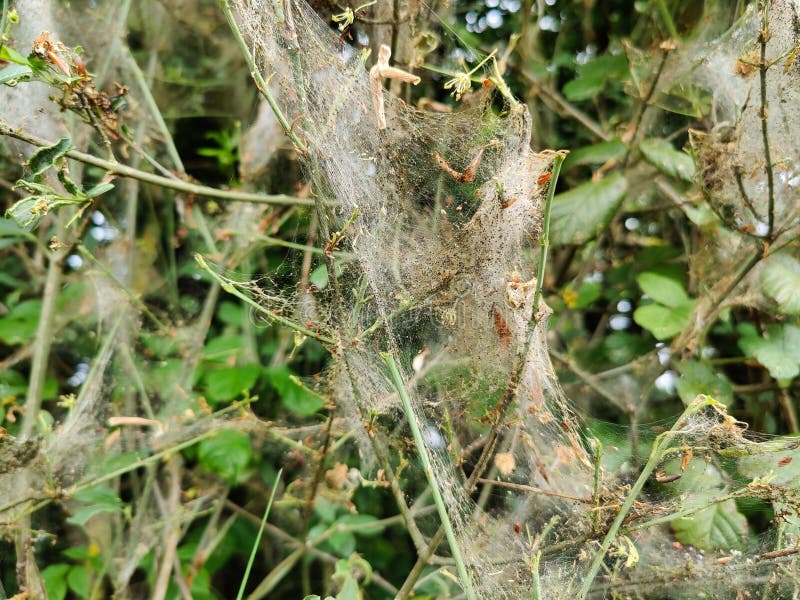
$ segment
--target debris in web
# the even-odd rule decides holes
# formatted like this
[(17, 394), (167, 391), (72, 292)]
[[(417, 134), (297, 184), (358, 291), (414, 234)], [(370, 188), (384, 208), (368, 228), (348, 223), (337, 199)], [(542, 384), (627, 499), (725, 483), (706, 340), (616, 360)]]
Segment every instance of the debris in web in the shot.
[[(358, 53), (334, 34), (303, 1), (233, 0), (237, 24), (265, 78), (281, 91), (276, 105), (309, 152), (304, 164), (318, 198), (329, 208), (323, 212), (324, 231), (337, 231), (336, 244), (356, 258), (349, 263), (327, 262), (331, 284), (313, 298), (331, 320), (323, 325), (337, 341), (329, 378), (336, 405), (351, 421), (366, 464), (395, 469), (414, 450), (405, 419), (414, 419), (423, 431), (435, 481), (446, 504), (460, 550), (479, 598), (527, 598), (537, 577), (545, 598), (573, 598), (585, 582), (585, 572), (610, 525), (632, 488), (593, 464), (591, 436), (572, 413), (551, 367), (546, 344), (547, 306), (533, 306), (536, 283), (535, 249), (540, 241), (543, 204), (553, 153), (531, 151), (527, 110), (511, 101), (496, 112), (488, 99), (456, 113), (434, 113), (417, 110), (377, 85), (391, 58), (384, 51), (370, 73)], [(718, 553), (710, 562), (683, 550), (665, 528), (678, 532), (684, 519), (703, 514), (715, 532), (736, 497), (785, 497), (789, 489), (753, 479), (744, 469), (732, 480), (723, 477), (717, 460), (737, 460), (764, 444), (745, 437), (740, 426), (716, 403), (676, 425), (675, 431), (658, 442), (652, 473), (603, 558), (605, 571), (591, 590), (634, 588), (643, 597), (657, 597), (665, 587), (707, 591), (712, 577), (718, 591), (757, 585), (772, 567), (767, 551), (796, 538), (765, 533), (755, 545), (743, 522), (731, 516), (726, 543), (704, 545)], [(381, 364), (380, 352), (390, 352), (399, 364), (414, 413), (406, 416)], [(726, 115), (746, 100), (735, 96), (718, 100)], [(419, 519), (415, 526), (431, 537), (439, 523)], [(776, 222), (786, 223), (790, 208), (782, 204)], [(775, 133), (775, 147), (795, 148)], [(778, 585), (791, 585), (793, 566)], [(796, 511), (795, 499), (780, 506)], [(729, 45), (740, 49), (743, 40), (736, 38)]]

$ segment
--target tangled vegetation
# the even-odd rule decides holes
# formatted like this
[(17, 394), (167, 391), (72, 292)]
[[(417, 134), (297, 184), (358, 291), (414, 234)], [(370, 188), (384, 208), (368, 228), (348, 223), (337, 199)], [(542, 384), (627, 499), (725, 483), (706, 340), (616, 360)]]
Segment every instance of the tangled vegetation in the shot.
[(0, 175), (6, 217), (0, 224), (0, 598), (505, 598), (788, 598), (800, 594), (800, 439), (796, 406), (800, 369), (800, 60), (800, 7), (791, 0), (611, 3), (517, 0), (428, 4), (385, 0), (354, 6), (290, 0), (4, 2), (0, 30)]

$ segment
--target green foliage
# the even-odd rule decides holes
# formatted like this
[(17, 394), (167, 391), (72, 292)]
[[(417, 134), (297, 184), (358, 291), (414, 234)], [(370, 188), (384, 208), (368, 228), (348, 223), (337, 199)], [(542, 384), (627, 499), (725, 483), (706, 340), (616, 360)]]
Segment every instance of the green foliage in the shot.
[(571, 150), (564, 163), (563, 168), (565, 171), (577, 166), (584, 165), (601, 165), (609, 161), (622, 159), (627, 151), (626, 145), (617, 138), (611, 140), (588, 145)]
[(679, 363), (678, 367), (681, 377), (677, 383), (677, 392), (686, 406), (699, 395), (710, 395), (727, 406), (731, 406), (734, 400), (732, 384), (724, 374), (716, 372), (708, 365), (699, 361), (685, 360)]
[(268, 379), (273, 388), (277, 391), (283, 405), (290, 411), (299, 416), (307, 416), (315, 414), (325, 405), (322, 397), (313, 392), (301, 382), (299, 378), (287, 367), (281, 366), (267, 368), (265, 372)]
[(200, 442), (198, 449), (198, 458), (200, 463), (205, 469), (217, 473), (232, 484), (236, 483), (244, 474), (253, 457), (250, 437), (245, 433), (229, 429), (224, 429), (215, 435)]
[(6, 345), (16, 345), (21, 344), (31, 339), (34, 335), (38, 325), (42, 302), (39, 300), (28, 300), (20, 303), (13, 307), (6, 316), (0, 319), (0, 338)]
[(785, 383), (800, 374), (800, 328), (791, 324), (772, 324), (767, 326), (763, 335), (759, 335), (752, 323), (743, 323), (740, 327), (740, 333), (739, 346), (746, 355), (755, 359), (765, 367), (774, 378)]
[(793, 315), (800, 314), (800, 261), (795, 257), (785, 253), (779, 253), (772, 256), (765, 261), (761, 275), (761, 281), (765, 291), (778, 305), (779, 311), (784, 314)]
[(622, 201), (627, 188), (627, 183), (623, 175), (616, 173), (597, 182), (593, 181), (585, 183), (561, 194), (555, 196), (551, 214), (552, 226), (551, 243), (555, 246), (570, 244), (583, 244), (594, 237), (608, 222), (614, 214)]
[[(723, 476), (715, 467), (704, 460), (695, 458), (688, 465), (677, 482), (668, 485), (674, 486), (673, 492), (685, 494), (683, 505), (685, 509), (700, 508), (693, 514), (673, 520), (670, 524), (677, 539), (683, 543), (703, 549), (743, 550), (747, 542), (748, 530), (747, 520), (738, 510), (734, 500), (728, 499), (718, 502), (713, 501), (724, 494), (725, 488)], [(677, 469), (674, 461), (668, 470)]]
[(79, 505), (75, 510), (73, 516), (68, 519), (68, 522), (80, 526), (84, 526), (90, 519), (96, 515), (109, 512), (113, 513), (122, 511), (122, 504), (116, 492), (107, 486), (101, 485), (97, 485), (78, 492), (74, 495), (74, 499)]
[[(335, 407), (326, 387), (327, 349), (310, 338), (300, 345), (289, 330), (254, 323), (252, 307), (211, 287), (215, 282), (190, 259), (194, 251), (210, 257), (229, 273), (264, 273), (266, 295), (308, 290), (308, 308), (328, 301), (352, 265), (334, 252), (334, 278), (320, 256), (327, 242), (311, 208), (213, 202), (143, 182), (124, 202), (99, 166), (79, 170), (65, 157), (75, 139), (83, 150), (177, 180), (235, 181), (257, 96), (232, 39), (218, 34), (222, 19), (210, 4), (173, 22), (169, 1), (150, 16), (135, 3), (121, 30), (130, 32), (136, 64), (159, 64), (151, 93), (167, 128), (149, 112), (149, 96), (121, 57), (88, 49), (87, 66), (100, 72), (106, 59), (121, 84), (130, 85), (131, 121), (113, 136), (69, 98), (87, 82), (43, 59), (0, 44), (0, 84), (24, 90), (29, 81), (48, 83), (53, 101), (94, 127), (95, 135), (61, 139), (33, 153), (25, 165), (12, 152), (0, 155), (1, 180), (26, 196), (7, 200), (0, 224), (0, 363), (0, 442), (18, 435), (34, 362), (44, 370), (43, 406), (36, 421), (43, 455), (79, 393), (101, 389), (103, 415), (146, 415), (150, 424), (101, 431), (106, 447), (96, 454), (87, 436), (80, 491), (63, 504), (72, 514), (68, 519), (52, 504), (36, 512), (34, 523), (54, 544), (35, 548), (48, 598), (59, 600), (112, 595), (112, 564), (167, 522), (152, 494), (172, 481), (164, 465), (172, 451), (185, 454), (179, 478), (182, 527), (175, 557), (193, 598), (209, 600), (232, 596), (251, 548), (253, 577), (275, 577), (274, 597), (296, 597), (320, 589), (336, 600), (388, 597), (373, 570), (398, 587), (418, 557), (402, 525), (386, 527), (381, 519), (397, 515), (383, 471), (376, 475), (361, 463), (364, 440), (353, 441), (356, 423), (322, 420)], [(754, 429), (787, 435), (748, 445), (748, 457), (700, 450), (682, 473), (677, 460), (658, 467), (681, 478), (669, 484), (650, 480), (638, 500), (664, 503), (671, 511), (699, 509), (678, 519), (663, 511), (676, 540), (709, 552), (751, 550), (750, 537), (774, 516), (782, 519), (783, 543), (800, 533), (800, 523), (787, 499), (759, 500), (757, 512), (732, 499), (712, 503), (746, 481), (795, 490), (800, 478), (793, 421), (800, 370), (800, 265), (792, 232), (780, 239), (725, 226), (700, 184), (710, 166), (686, 152), (689, 130), (706, 129), (723, 138), (738, 115), (727, 115), (724, 98), (682, 71), (686, 56), (669, 55), (659, 81), (655, 76), (667, 30), (677, 32), (679, 53), (704, 36), (711, 3), (639, 2), (635, 7), (574, 2), (534, 3), (535, 21), (526, 24), (528, 38), (510, 38), (522, 31), (520, 11), (455, 2), (453, 30), (474, 46), (509, 48), (502, 62), (510, 86), (531, 108), (535, 149), (569, 148), (553, 206), (543, 300), (556, 311), (549, 323), (551, 344), (568, 360), (554, 363), (567, 394), (603, 444), (603, 498), (629, 494), (618, 474), (635, 477), (659, 428), (700, 394), (711, 395)], [(470, 403), (441, 431), (454, 458), (466, 451), (455, 442), (459, 432), (484, 435), (506, 384), (493, 373), (427, 363), (414, 384), (444, 393), (472, 384)], [(43, 332), (41, 317), (52, 235), (55, 248), (79, 244), (120, 280), (109, 282), (75, 260), (62, 269), (53, 327)], [(128, 300), (123, 339), (103, 375), (91, 385), (70, 383), (76, 365), (94, 364), (111, 325), (106, 304)], [(281, 147), (262, 180), (247, 182), (251, 190), (308, 197), (297, 155)], [(406, 439), (387, 448), (404, 497), (416, 501), (422, 488), (415, 451)], [(415, 22), (430, 58), (468, 52), (449, 32)], [(455, 584), (435, 567), (426, 568), (415, 598), (453, 598)], [(137, 564), (131, 585), (150, 593), (164, 556), (159, 545)], [(755, 235), (767, 255), (724, 297), (715, 296), (742, 263)], [(423, 83), (404, 98), (452, 101), (436, 78), (423, 73)], [(503, 14), (503, 23), (477, 34), (461, 20), (474, 11), (477, 23), (491, 8)], [(258, 544), (258, 517), (268, 490), (277, 496), (264, 543)], [(762, 190), (763, 160), (744, 165), (743, 188)], [(15, 578), (11, 544), (0, 547), (0, 577), (6, 586)], [(531, 277), (539, 246), (520, 250), (519, 269)], [(184, 441), (208, 417), (219, 430), (196, 443)], [(396, 414), (375, 412), (367, 428), (397, 427)], [(93, 214), (115, 233), (114, 242), (92, 237)], [(654, 389), (651, 381), (665, 371), (678, 374), (674, 389)], [(58, 500), (58, 477), (37, 491), (43, 503)], [(790, 162), (775, 148), (775, 174), (786, 178)], [(113, 550), (95, 545), (93, 535), (114, 532)], [(58, 457), (67, 482), (79, 457)], [(370, 231), (345, 231), (335, 242), (344, 244)], [(629, 538), (615, 550), (633, 554), (640, 540)], [(499, 512), (505, 497), (495, 489), (488, 506)], [(283, 563), (295, 547), (308, 547), (302, 559)], [(36, 332), (54, 344), (39, 356)], [(165, 597), (178, 599), (183, 593), (171, 579)], [(331, 191), (312, 187), (310, 195), (329, 202)], [(303, 121), (289, 114), (292, 133), (302, 134)], [(442, 227), (441, 234), (457, 242), (461, 230)], [(603, 534), (596, 534), (580, 551), (594, 551)], [(558, 24), (557, 31), (541, 27), (540, 15)], [(284, 483), (272, 485), (279, 467), (287, 474)], [(694, 326), (703, 331), (678, 348)], [(459, 464), (468, 475), (476, 454)], [(495, 158), (487, 145), (482, 171)], [(367, 288), (363, 310), (375, 310)], [(428, 347), (422, 336), (410, 357)], [(116, 112), (125, 98), (108, 96)], [(138, 310), (145, 305), (164, 327)], [(331, 473), (346, 463), (347, 477)], [(95, 10), (79, 17), (91, 25)], [(291, 306), (280, 317), (297, 319)]]
[[(63, 138), (51, 146), (40, 148), (29, 158), (28, 165), (33, 177), (33, 181), (19, 180), (15, 187), (23, 189), (31, 194), (17, 202), (5, 212), (6, 218), (11, 219), (27, 232), (36, 227), (43, 217), (55, 209), (67, 206), (75, 206), (83, 211), (93, 200), (114, 188), (112, 183), (100, 183), (85, 192), (82, 186), (71, 179), (65, 155), (72, 147), (70, 138)], [(43, 173), (51, 169), (57, 170), (57, 177), (69, 195), (65, 195), (46, 183), (42, 182)]]
[(603, 91), (607, 83), (622, 80), (628, 72), (628, 62), (623, 54), (604, 54), (578, 67), (578, 77), (567, 83), (562, 90), (568, 100), (577, 101), (585, 101), (597, 96)]
[(636, 310), (633, 316), (636, 323), (649, 331), (659, 340), (668, 339), (681, 331), (687, 324), (694, 308), (694, 301), (690, 299), (681, 283), (670, 276), (655, 272), (644, 272), (637, 277), (637, 282), (644, 293), (648, 295), (654, 302), (640, 306)]
[(646, 139), (641, 143), (639, 147), (646, 160), (658, 169), (668, 175), (687, 181), (692, 181), (695, 171), (695, 167), (694, 162), (690, 156), (682, 152), (675, 150), (669, 141), (662, 139)]
[(212, 406), (235, 399), (253, 388), (262, 369), (257, 365), (246, 365), (205, 370), (204, 376), (207, 399)]

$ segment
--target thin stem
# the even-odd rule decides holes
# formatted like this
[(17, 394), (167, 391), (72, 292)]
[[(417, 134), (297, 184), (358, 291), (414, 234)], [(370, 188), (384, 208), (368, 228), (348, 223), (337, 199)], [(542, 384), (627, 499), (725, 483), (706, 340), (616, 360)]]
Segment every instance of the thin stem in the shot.
[(153, 96), (148, 83), (141, 69), (132, 54), (130, 48), (126, 48), (125, 55), (131, 71), (139, 87), (143, 99), (155, 121), (158, 128), (164, 135), (164, 142), (166, 146), (167, 153), (175, 166), (181, 173), (185, 173), (185, 168), (183, 162), (175, 145), (174, 140), (164, 120), (161, 112)]
[(767, 83), (766, 79), (768, 66), (766, 58), (766, 50), (770, 35), (769, 30), (769, 2), (762, 1), (762, 27), (759, 34), (760, 54), (759, 72), (760, 76), (760, 114), (765, 163), (765, 170), (767, 178), (768, 192), (768, 226), (767, 239), (771, 239), (774, 233), (775, 209), (774, 174), (768, 132), (767, 97)]
[(0, 47), (2, 46), (5, 39), (5, 33), (7, 24), (8, 6), (8, 0), (3, 0), (2, 7), (0, 15)]
[(584, 580), (578, 597), (582, 600), (588, 596), (593, 582), (602, 565), (606, 555), (617, 534), (621, 525), (653, 471), (659, 463), (672, 435), (684, 426), (686, 418), (708, 406), (712, 406), (718, 410), (725, 410), (723, 406), (707, 396), (700, 396), (690, 404), (676, 421), (670, 430), (658, 436), (653, 446), (648, 460), (630, 491), (617, 516), (613, 522), (594, 557)]
[[(538, 310), (542, 295), (547, 257), (549, 249), (549, 239), (551, 210), (556, 187), (561, 167), (569, 151), (562, 150), (555, 153), (552, 169), (552, 173), (549, 183), (543, 217), (544, 220), (541, 241), (542, 248), (539, 260), (537, 280), (533, 302), (533, 308), (535, 314)], [(536, 319), (530, 321), (535, 325)]]
[(458, 543), (432, 467), (425, 443), (403, 381), (393, 356), (388, 353), (381, 353), (381, 357), (388, 367), (392, 383), (401, 399), (415, 442), (441, 521), (466, 595), (469, 600), (477, 600), (471, 580), (462, 557)]
[(63, 261), (65, 256), (63, 251), (57, 251), (50, 254), (48, 265), (39, 320), (33, 345), (30, 375), (24, 408), (24, 413), (20, 433), (22, 439), (28, 438), (32, 433), (40, 411), (48, 362), (53, 339), (55, 315), (62, 277)]
[(666, 0), (657, 0), (658, 8), (667, 30), (670, 36), (675, 39), (679, 39), (679, 34), (678, 32), (671, 14), (666, 4)]
[(220, 0), (220, 6), (225, 16), (250, 70), (250, 74), (254, 81), (260, 93), (265, 99), (274, 113), (284, 132), (290, 139), (298, 151), (303, 155), (307, 155), (308, 151), (305, 145), (294, 132), (290, 124), (281, 110), (269, 89), (268, 83), (263, 78), (236, 22), (230, 7), (228, 0)]
[[(133, 178), (148, 183), (188, 194), (217, 199), (238, 202), (247, 202), (259, 204), (292, 206), (297, 205), (309, 206), (314, 204), (313, 200), (285, 195), (271, 195), (223, 190), (176, 179), (160, 176), (145, 172), (120, 163), (111, 162), (77, 150), (69, 150), (65, 156), (83, 163), (98, 167), (109, 173), (123, 177)], [(53, 142), (38, 137), (13, 128), (4, 120), (0, 118), (0, 135), (11, 137), (38, 147), (53, 146)]]
[(667, 43), (663, 43), (661, 47), (662, 51), (661, 59), (657, 68), (657, 70), (646, 95), (642, 100), (637, 112), (631, 137), (623, 162), (623, 166), (627, 166), (636, 142), (644, 115), (655, 92), (659, 81), (663, 72), (669, 54), (674, 48), (674, 44)]
[(269, 514), (273, 503), (278, 484), (282, 474), (282, 468), (277, 473), (264, 514), (262, 518), (259, 530), (255, 539), (242, 581), (237, 596), (237, 600), (243, 599), (245, 589), (255, 558), (266, 523)]
[(531, 562), (531, 569), (533, 580), (533, 596), (535, 600), (541, 600), (543, 599), (540, 582), (539, 570), (540, 562), (542, 554), (541, 551), (537, 551)]
[(200, 267), (211, 275), (211, 277), (219, 283), (224, 291), (233, 295), (240, 299), (252, 307), (257, 311), (265, 315), (270, 321), (283, 325), (328, 345), (335, 345), (338, 343), (334, 339), (319, 333), (313, 331), (304, 326), (283, 317), (261, 305), (248, 296), (237, 289), (233, 282), (214, 272), (209, 266), (201, 255), (196, 253), (195, 259)]

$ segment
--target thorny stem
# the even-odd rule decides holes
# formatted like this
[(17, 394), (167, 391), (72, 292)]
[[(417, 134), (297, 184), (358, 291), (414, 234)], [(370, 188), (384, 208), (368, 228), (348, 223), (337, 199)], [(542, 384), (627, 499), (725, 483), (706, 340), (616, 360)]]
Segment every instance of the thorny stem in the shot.
[[(536, 286), (533, 301), (533, 307), (534, 315), (537, 313), (542, 295), (547, 258), (549, 247), (549, 239), (551, 214), (551, 210), (556, 187), (561, 167), (569, 151), (562, 150), (556, 152), (554, 157), (551, 176), (549, 183), (543, 217), (543, 231), (541, 239), (541, 245), (542, 247), (539, 261)], [(531, 321), (532, 326), (536, 326), (536, 316)]]
[(767, 239), (771, 239), (774, 233), (775, 207), (774, 178), (772, 161), (768, 133), (767, 94), (767, 83), (766, 79), (768, 66), (766, 58), (766, 50), (770, 35), (769, 30), (769, 1), (762, 1), (762, 27), (759, 34), (760, 54), (759, 72), (760, 76), (760, 113), (762, 134), (764, 149), (765, 167), (768, 189), (768, 226)]
[(593, 559), (583, 582), (579, 596), (581, 600), (585, 599), (589, 593), (593, 582), (604, 561), (605, 557), (619, 530), (621, 525), (653, 471), (660, 462), (667, 445), (670, 441), (670, 437), (685, 425), (685, 419), (691, 415), (709, 406), (713, 407), (717, 410), (724, 410), (724, 406), (707, 396), (698, 396), (684, 411), (669, 431), (658, 436), (653, 446), (647, 462), (644, 466), (637, 480), (633, 485), (620, 510), (609, 529)]
[(392, 383), (401, 399), (415, 442), (440, 518), (465, 592), (468, 600), (477, 600), (469, 574), (460, 552), (460, 548), (457, 540), (432, 467), (425, 443), (403, 381), (393, 356), (388, 353), (381, 353), (381, 357), (388, 367)]
[[(248, 202), (257, 204), (278, 205), (302, 205), (306, 206), (314, 204), (312, 200), (285, 195), (271, 195), (223, 190), (211, 187), (187, 182), (183, 180), (160, 176), (133, 168), (126, 165), (105, 160), (77, 150), (69, 150), (66, 156), (80, 162), (100, 168), (109, 173), (123, 177), (133, 178), (141, 181), (176, 191), (199, 196), (237, 202)], [(7, 122), (0, 118), (0, 135), (17, 139), (38, 147), (44, 147), (53, 146), (52, 142), (11, 127)]]
[(254, 301), (254, 300), (237, 289), (232, 281), (218, 274), (212, 270), (201, 255), (196, 253), (195, 259), (200, 267), (207, 272), (221, 285), (222, 289), (240, 299), (252, 307), (257, 311), (265, 315), (271, 321), (283, 325), (328, 345), (335, 345), (338, 343), (334, 339), (311, 330), (306, 327), (279, 315)]
[(220, 6), (228, 22), (230, 28), (238, 44), (250, 70), (250, 74), (259, 91), (269, 105), (285, 133), (290, 139), (297, 150), (303, 155), (307, 155), (308, 151), (305, 145), (294, 132), (291, 126), (270, 91), (268, 83), (262, 76), (253, 56), (250, 51), (236, 22), (228, 0), (220, 0)]

